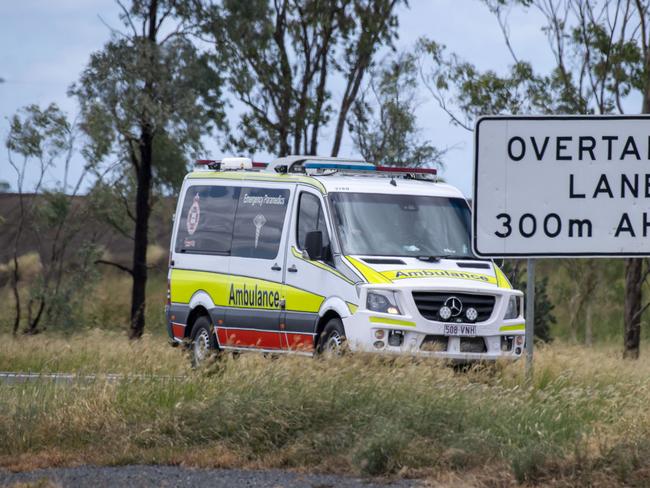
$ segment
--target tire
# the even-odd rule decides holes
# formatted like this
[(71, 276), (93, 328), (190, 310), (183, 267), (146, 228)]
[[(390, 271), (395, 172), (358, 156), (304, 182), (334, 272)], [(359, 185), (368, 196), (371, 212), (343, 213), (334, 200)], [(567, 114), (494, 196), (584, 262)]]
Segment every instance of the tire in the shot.
[(338, 318), (331, 318), (326, 324), (320, 336), (317, 348), (317, 353), (322, 355), (341, 356), (347, 349), (347, 345), (345, 333), (342, 321)]
[(192, 331), (190, 352), (192, 368), (196, 368), (207, 364), (211, 358), (217, 353), (219, 349), (210, 319), (206, 316), (201, 316), (196, 319)]

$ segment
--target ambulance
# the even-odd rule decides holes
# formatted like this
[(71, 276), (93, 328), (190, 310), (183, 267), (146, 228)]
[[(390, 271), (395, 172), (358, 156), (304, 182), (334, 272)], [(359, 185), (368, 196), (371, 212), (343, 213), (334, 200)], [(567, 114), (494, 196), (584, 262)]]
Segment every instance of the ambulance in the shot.
[(171, 345), (187, 344), (195, 366), (221, 351), (252, 351), (312, 355), (342, 351), (418, 355), (463, 362), (520, 358), (524, 349), (523, 293), (513, 288), (504, 274), (493, 262), (477, 258), (471, 249), (470, 206), (459, 190), (436, 180), (435, 169), (384, 167), (365, 162), (308, 156), (288, 156), (266, 164), (236, 157), (206, 162), (185, 177), (175, 213), (169, 259), (167, 317)]

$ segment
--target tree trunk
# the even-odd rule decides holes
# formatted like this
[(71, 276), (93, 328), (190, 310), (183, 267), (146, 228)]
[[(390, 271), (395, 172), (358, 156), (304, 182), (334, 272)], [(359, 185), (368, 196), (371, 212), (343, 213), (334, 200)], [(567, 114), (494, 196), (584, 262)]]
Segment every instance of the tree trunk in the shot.
[(132, 301), (130, 331), (129, 337), (136, 340), (142, 336), (145, 324), (145, 308), (147, 272), (148, 225), (150, 213), (150, 201), (152, 173), (152, 153), (153, 137), (147, 128), (142, 133), (140, 148), (140, 160), (137, 171), (136, 209), (134, 242), (132, 270), (133, 274)]
[(23, 228), (25, 223), (25, 208), (23, 198), (23, 194), (22, 185), (19, 186), (20, 219), (13, 246), (13, 265), (11, 285), (15, 301), (15, 315), (13, 327), (13, 336), (17, 335), (21, 320), (21, 312), (22, 314), (19, 289), (20, 273), (18, 255), (18, 245), (21, 240)]
[(14, 265), (12, 273), (11, 287), (14, 295), (15, 303), (15, 315), (13, 327), (13, 335), (16, 336), (20, 325), (21, 315), (21, 307), (20, 296), (18, 287), (19, 277), (20, 276), (19, 269), (19, 264), (17, 254), (17, 249), (15, 246), (14, 251), (13, 261)]
[(629, 258), (625, 260), (626, 267), (625, 276), (625, 294), (624, 317), (624, 358), (633, 359), (638, 359), (640, 350), (641, 313), (642, 311), (642, 282), (643, 260), (638, 258)]
[[(132, 269), (132, 299), (130, 328), (129, 335), (130, 339), (138, 339), (142, 336), (145, 325), (146, 288), (147, 280), (147, 266), (148, 224), (151, 211), (150, 202), (152, 178), (153, 138), (153, 132), (150, 123), (144, 122), (141, 126), (141, 133), (139, 143), (139, 161), (132, 154), (132, 164), (136, 172), (137, 177), (134, 242)], [(158, 24), (157, 20), (158, 0), (151, 0), (148, 9), (148, 29), (147, 38), (153, 47), (156, 43)], [(152, 80), (147, 78), (143, 89), (150, 99), (155, 99), (155, 93)], [(154, 63), (151, 52), (149, 62)]]
[(348, 80), (348, 84), (340, 107), (335, 132), (335, 136), (331, 153), (331, 157), (337, 157), (341, 146), (347, 115), (353, 103), (357, 96), (363, 75), (363, 70), (359, 74), (355, 71)]
[[(639, 258), (629, 258), (625, 260), (626, 267), (625, 282), (624, 324), (624, 358), (634, 359), (638, 359), (640, 351), (640, 336), (642, 308), (642, 290), (643, 260)], [(645, 84), (643, 92), (642, 113), (646, 114), (650, 113), (650, 76), (646, 75)], [(647, 68), (650, 67), (650, 51), (645, 53), (645, 63), (646, 73), (648, 73)]]

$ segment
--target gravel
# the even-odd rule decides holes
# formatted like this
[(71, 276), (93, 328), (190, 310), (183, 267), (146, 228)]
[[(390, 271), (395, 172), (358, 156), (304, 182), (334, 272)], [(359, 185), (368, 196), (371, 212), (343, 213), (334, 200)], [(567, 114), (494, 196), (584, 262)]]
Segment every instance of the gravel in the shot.
[(302, 474), (279, 470), (196, 469), (173, 466), (154, 466), (134, 465), (130, 466), (107, 467), (87, 466), (68, 468), (52, 468), (16, 473), (0, 470), (0, 486), (10, 486), (20, 483), (46, 488), (51, 486), (62, 487), (138, 487), (246, 487), (275, 488), (286, 487), (309, 488), (351, 488), (355, 487), (372, 488), (385, 488), (390, 487), (401, 488), (421, 486), (421, 482), (411, 480), (387, 481), (355, 478), (331, 475)]

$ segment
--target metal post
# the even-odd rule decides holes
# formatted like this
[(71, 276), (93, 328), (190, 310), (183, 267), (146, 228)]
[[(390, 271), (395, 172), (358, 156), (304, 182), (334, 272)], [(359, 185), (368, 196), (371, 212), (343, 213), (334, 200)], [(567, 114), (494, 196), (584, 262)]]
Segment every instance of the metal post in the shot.
[(527, 259), (527, 279), (526, 302), (526, 327), (525, 332), (526, 354), (526, 378), (528, 381), (532, 380), (533, 372), (533, 359), (534, 337), (534, 318), (535, 286), (535, 259)]

